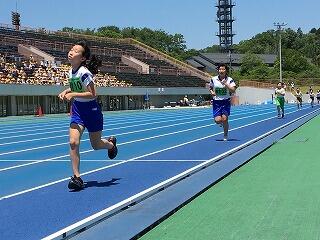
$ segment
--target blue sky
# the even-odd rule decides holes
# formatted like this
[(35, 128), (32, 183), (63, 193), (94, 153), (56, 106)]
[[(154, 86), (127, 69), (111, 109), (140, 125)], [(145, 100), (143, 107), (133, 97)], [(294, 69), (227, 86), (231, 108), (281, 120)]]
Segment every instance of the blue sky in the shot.
[[(216, 18), (216, 0), (163, 0), (159, 1), (151, 0), (56, 0), (0, 0), (0, 23), (11, 24), (11, 11), (15, 10), (17, 1), (18, 11), (21, 15), (21, 25), (34, 28), (42, 27), (52, 30), (58, 30), (66, 26), (77, 28), (97, 28), (102, 26), (113, 25), (120, 27), (135, 27), (139, 28), (146, 27), (156, 30), (161, 29), (171, 34), (178, 33), (183, 34), (188, 48), (200, 49), (219, 43), (218, 39), (215, 35), (218, 30), (218, 24), (215, 22)], [(319, 28), (320, 22), (320, 1), (316, 0), (306, 0), (302, 1), (294, 0), (235, 0), (236, 5), (233, 10), (233, 14), (236, 19), (233, 26), (236, 34), (234, 40), (235, 44), (242, 40), (249, 39), (258, 33), (274, 28), (273, 22), (285, 22), (289, 28), (296, 30), (300, 27), (304, 33), (308, 32), (313, 27)]]

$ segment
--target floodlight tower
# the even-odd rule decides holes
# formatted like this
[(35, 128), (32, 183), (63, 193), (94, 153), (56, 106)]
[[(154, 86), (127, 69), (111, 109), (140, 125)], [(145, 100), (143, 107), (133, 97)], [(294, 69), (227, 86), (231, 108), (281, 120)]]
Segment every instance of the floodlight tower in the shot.
[(235, 5), (234, 1), (232, 0), (217, 0), (216, 4), (217, 10), (217, 21), (219, 25), (219, 33), (215, 34), (219, 37), (219, 42), (221, 47), (224, 52), (231, 52), (233, 43), (233, 36), (235, 35), (232, 30), (232, 25), (235, 20), (232, 16), (232, 9)]
[(16, 3), (16, 10), (11, 12), (12, 24), (15, 28), (17, 30), (21, 29), (20, 28), (20, 15), (17, 10), (17, 0)]

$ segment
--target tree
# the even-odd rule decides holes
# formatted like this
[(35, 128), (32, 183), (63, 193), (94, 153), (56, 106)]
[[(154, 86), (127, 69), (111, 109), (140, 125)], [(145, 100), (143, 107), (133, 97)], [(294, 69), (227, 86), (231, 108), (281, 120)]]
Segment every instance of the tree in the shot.
[(222, 50), (221, 49), (220, 45), (212, 45), (212, 46), (202, 49), (201, 52), (208, 53), (218, 53)]
[(297, 29), (297, 33), (300, 38), (304, 37), (303, 36), (303, 33), (300, 27)]
[(312, 28), (309, 33), (316, 33), (317, 31), (317, 29), (316, 28)]
[(104, 26), (106, 27), (102, 27), (98, 28), (95, 34), (96, 35), (101, 37), (116, 38), (123, 38), (122, 34), (119, 28), (118, 28), (114, 26)]
[(250, 76), (254, 78), (255, 79), (264, 79), (268, 78), (270, 71), (268, 67), (266, 66), (268, 65), (263, 64), (261, 65), (259, 65), (253, 68), (250, 72)]
[(256, 36), (249, 40), (242, 41), (241, 40), (239, 44), (234, 46), (235, 50), (239, 53), (240, 53), (244, 54), (249, 52), (257, 54), (263, 54), (274, 53), (276, 52), (278, 39), (276, 35), (274, 30), (269, 30), (269, 31), (259, 34), (256, 35)]
[(249, 53), (248, 53), (244, 55), (244, 56), (241, 60), (241, 64), (240, 71), (241, 75), (250, 75), (250, 74), (254, 69), (258, 67), (260, 68), (265, 65), (264, 64), (262, 60), (255, 54)]
[(190, 50), (186, 50), (182, 55), (181, 58), (182, 60), (186, 60), (191, 57), (194, 56), (195, 56), (199, 55), (200, 51), (195, 49), (188, 49)]
[(307, 59), (299, 52), (295, 50), (289, 49), (285, 49), (283, 52), (283, 70), (286, 71), (290, 71), (295, 73), (299, 73), (305, 70), (310, 69), (310, 65)]

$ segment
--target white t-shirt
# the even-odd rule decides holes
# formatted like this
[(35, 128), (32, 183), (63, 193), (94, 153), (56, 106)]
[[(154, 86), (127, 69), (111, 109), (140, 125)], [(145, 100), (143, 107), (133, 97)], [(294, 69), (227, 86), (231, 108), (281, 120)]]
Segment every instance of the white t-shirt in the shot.
[(284, 97), (285, 95), (285, 89), (283, 88), (279, 88), (281, 89), (276, 88), (275, 91), (276, 98), (277, 97)]
[[(87, 86), (91, 83), (89, 82), (94, 82), (92, 73), (86, 68), (86, 67), (82, 66), (75, 72), (73, 72), (72, 68), (69, 73), (69, 83), (71, 91), (72, 92), (86, 92), (87, 90)], [(75, 97), (74, 99), (77, 101), (84, 102), (88, 102), (93, 100), (96, 98), (83, 98)]]
[[(231, 95), (228, 89), (223, 85), (219, 79), (219, 76), (216, 76), (211, 78), (209, 86), (215, 89), (216, 96), (214, 96), (214, 100), (221, 100), (228, 99), (232, 96)], [(233, 87), (237, 86), (232, 78), (227, 76), (226, 78), (226, 82), (229, 86)]]

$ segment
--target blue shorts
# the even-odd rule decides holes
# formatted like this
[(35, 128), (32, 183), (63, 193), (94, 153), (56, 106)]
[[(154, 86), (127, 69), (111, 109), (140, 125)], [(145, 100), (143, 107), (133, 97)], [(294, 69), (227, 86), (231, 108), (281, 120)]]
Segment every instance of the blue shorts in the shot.
[(220, 100), (213, 100), (212, 107), (213, 105), (213, 116), (214, 118), (218, 116), (223, 116), (221, 115), (229, 116), (230, 114), (231, 103), (231, 99), (229, 98), (230, 99)]
[(102, 131), (103, 129), (103, 115), (99, 106), (96, 100), (93, 100), (89, 102), (84, 102), (74, 101), (72, 102), (71, 119), (70, 125), (73, 123), (81, 125), (88, 129), (88, 132), (93, 132)]

